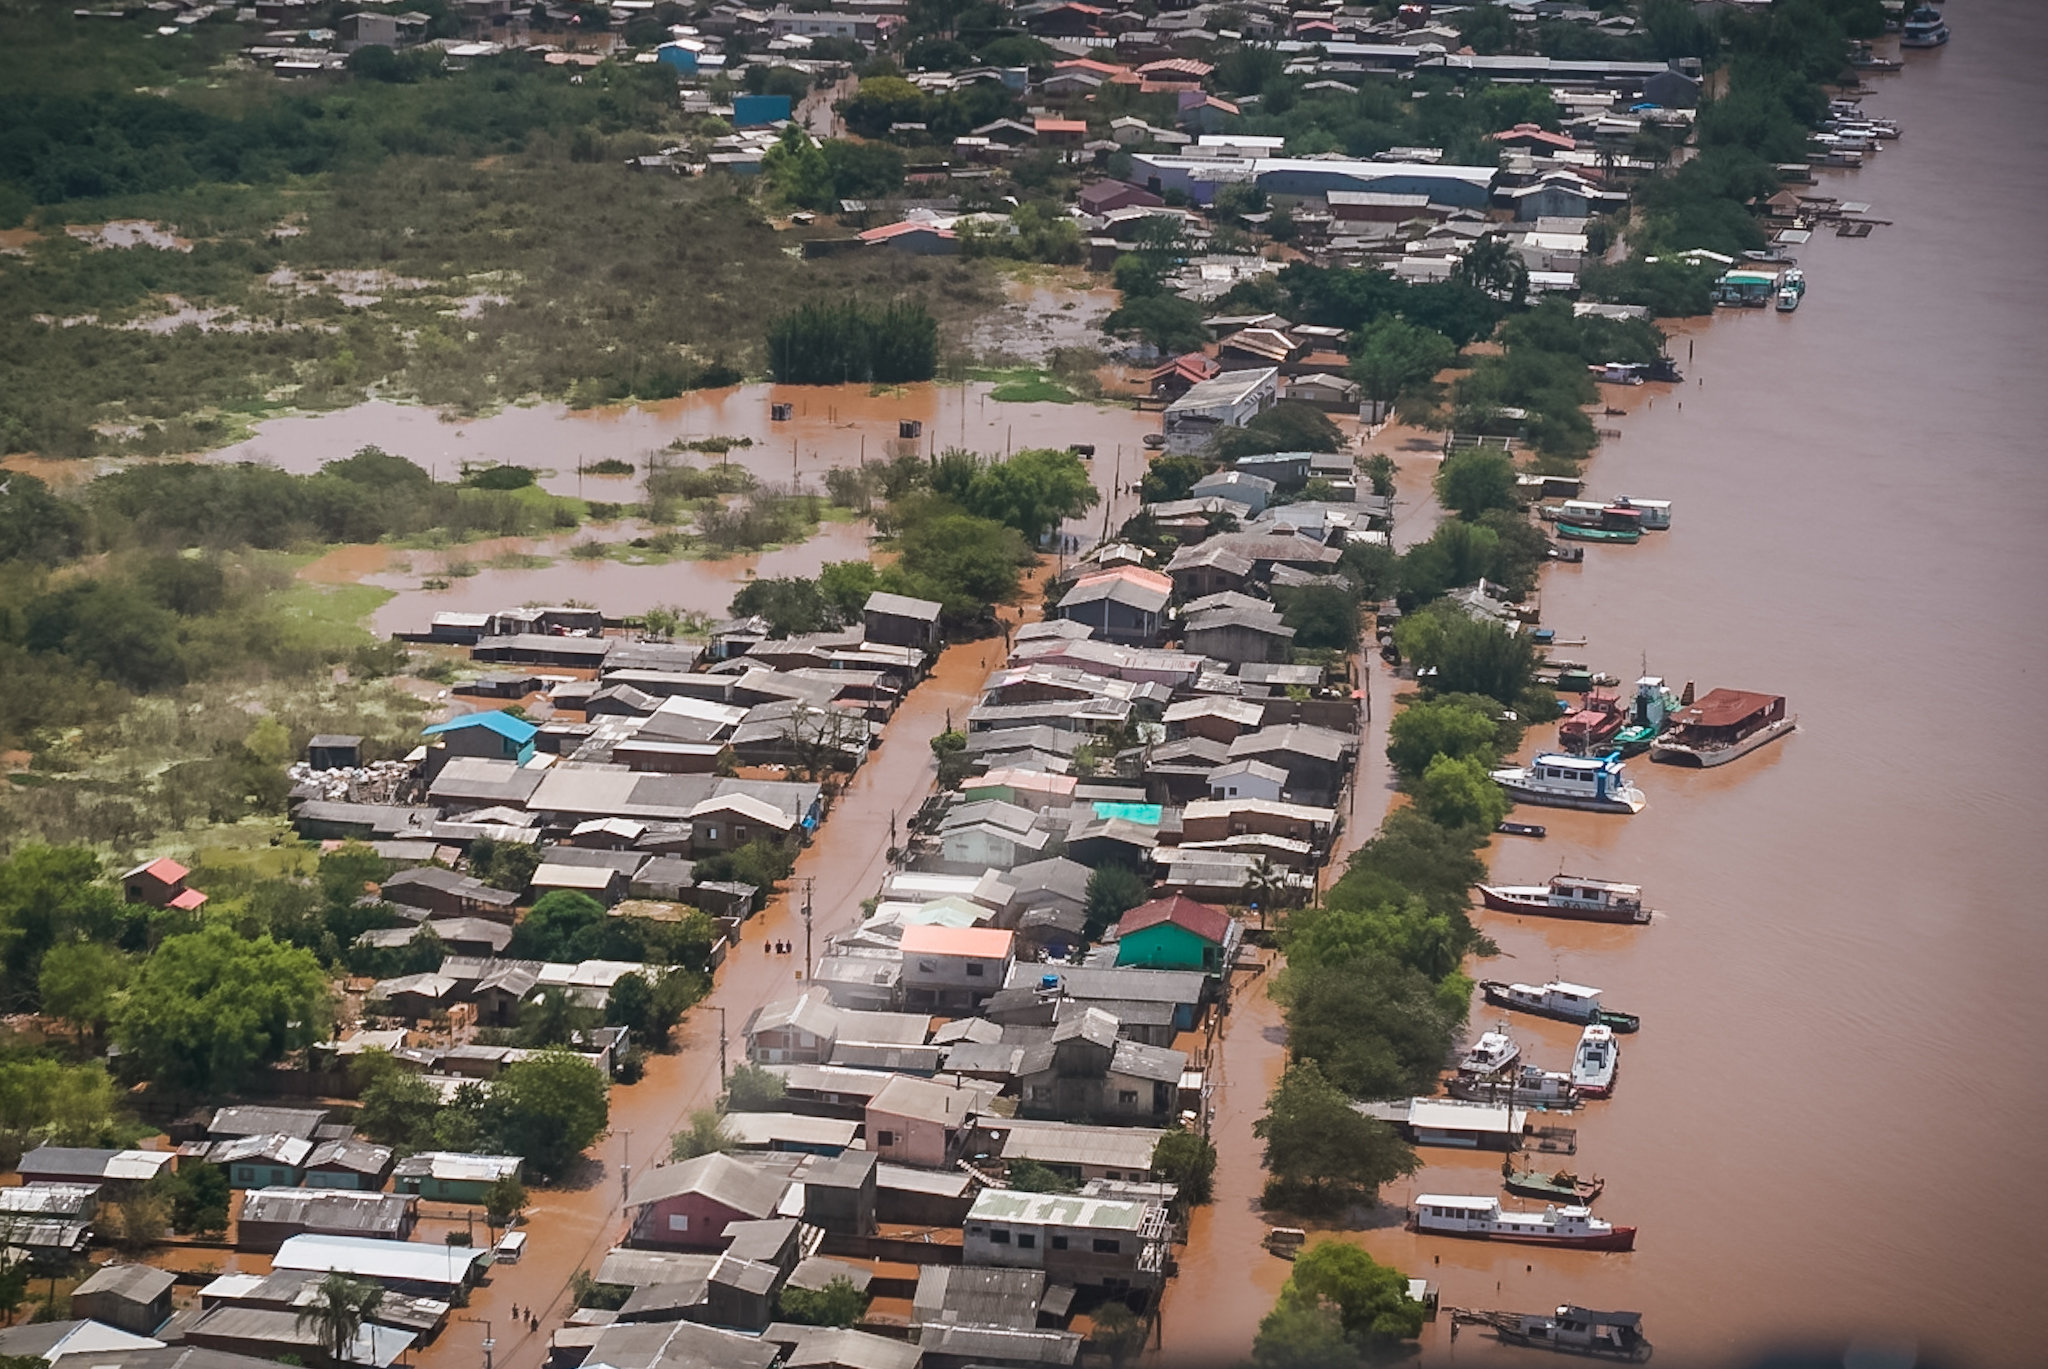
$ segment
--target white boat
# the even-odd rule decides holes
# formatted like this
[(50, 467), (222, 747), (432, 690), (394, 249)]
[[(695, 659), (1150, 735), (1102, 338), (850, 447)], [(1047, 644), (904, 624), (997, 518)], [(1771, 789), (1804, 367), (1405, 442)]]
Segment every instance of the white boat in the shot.
[(1618, 1067), (1618, 1048), (1612, 1028), (1600, 1023), (1585, 1026), (1575, 1053), (1571, 1072), (1572, 1084), (1577, 1091), (1586, 1097), (1601, 1098), (1611, 1096)]
[(1461, 1077), (1480, 1078), (1495, 1076), (1513, 1067), (1520, 1058), (1520, 1047), (1504, 1028), (1483, 1033), (1473, 1045), (1458, 1066), (1458, 1073)]
[(1801, 299), (1800, 292), (1787, 288), (1779, 291), (1776, 297), (1775, 307), (1777, 312), (1788, 313), (1796, 311)]
[(1932, 48), (1944, 45), (1949, 41), (1950, 33), (1941, 11), (1928, 6), (1921, 6), (1910, 13), (1904, 22), (1900, 41), (1903, 48)]
[(1600, 1023), (1625, 1034), (1637, 1030), (1640, 1021), (1636, 1016), (1606, 1009), (1601, 1005), (1601, 988), (1555, 980), (1542, 986), (1496, 981), (1481, 981), (1480, 987), (1487, 1002), (1496, 1006), (1582, 1025)]
[(1538, 753), (1527, 766), (1494, 770), (1490, 776), (1517, 802), (1601, 812), (1636, 814), (1645, 806), (1645, 797), (1623, 774), (1625, 767), (1618, 752), (1597, 756), (1578, 756), (1561, 753)]
[(1653, 530), (1668, 530), (1671, 525), (1671, 514), (1672, 506), (1671, 501), (1642, 499), (1622, 495), (1611, 501), (1611, 507), (1639, 510), (1641, 528), (1646, 531)]
[(1422, 1194), (1417, 1197), (1410, 1225), (1418, 1232), (1517, 1243), (1563, 1246), (1602, 1251), (1632, 1251), (1636, 1230), (1633, 1226), (1616, 1226), (1593, 1216), (1589, 1207), (1548, 1205), (1540, 1212), (1505, 1210), (1496, 1196)]
[(1453, 1078), (1445, 1085), (1450, 1096), (1464, 1100), (1535, 1108), (1568, 1109), (1577, 1106), (1580, 1098), (1568, 1072), (1543, 1070), (1535, 1065), (1524, 1064), (1516, 1071), (1492, 1080), (1460, 1075)]
[(1795, 267), (1787, 270), (1780, 278), (1780, 289), (1789, 289), (1803, 297), (1806, 289), (1806, 281), (1802, 269)]
[(1641, 924), (1651, 921), (1651, 912), (1643, 906), (1641, 886), (1559, 874), (1546, 884), (1534, 886), (1477, 886), (1485, 906), (1496, 911), (1597, 922)]

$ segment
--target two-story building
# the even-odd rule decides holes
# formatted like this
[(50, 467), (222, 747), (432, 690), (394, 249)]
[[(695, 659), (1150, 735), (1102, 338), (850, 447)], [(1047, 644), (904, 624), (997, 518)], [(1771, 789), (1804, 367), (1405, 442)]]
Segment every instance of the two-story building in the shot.
[(1188, 1059), (1183, 1052), (1119, 1037), (1117, 1018), (1104, 1010), (1092, 1008), (1067, 1016), (1056, 1024), (1048, 1041), (1025, 1049), (1016, 1066), (1021, 1086), (1020, 1116), (1102, 1124), (1163, 1126), (1173, 1123), (1179, 1111), (1179, 1086)]
[(1156, 1287), (1163, 1278), (1169, 1227), (1165, 1208), (1151, 1203), (991, 1190), (979, 1194), (964, 1228), (963, 1264), (1044, 1270), (1049, 1281), (1103, 1288), (1112, 1291)]
[(905, 928), (901, 942), (903, 995), (906, 1007), (964, 1017), (974, 1013), (1007, 982), (1014, 962), (1014, 934), (1010, 931), (984, 927), (955, 927), (928, 925)]
[(736, 1222), (762, 1220), (777, 1214), (789, 1185), (787, 1177), (716, 1152), (690, 1160), (646, 1169), (633, 1181), (626, 1203), (630, 1216), (628, 1244), (641, 1249), (723, 1250), (726, 1228)]
[(1001, 1087), (978, 1080), (930, 1080), (895, 1074), (868, 1102), (865, 1111), (866, 1146), (883, 1162), (926, 1169), (947, 1169), (960, 1157), (975, 1121)]

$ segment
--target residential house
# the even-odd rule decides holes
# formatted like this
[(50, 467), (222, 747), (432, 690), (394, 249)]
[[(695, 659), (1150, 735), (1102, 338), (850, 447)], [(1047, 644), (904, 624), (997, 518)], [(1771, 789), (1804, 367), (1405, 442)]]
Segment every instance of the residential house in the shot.
[(993, 1136), (997, 1152), (1007, 1166), (1026, 1161), (1044, 1166), (1075, 1184), (1093, 1180), (1146, 1181), (1152, 1177), (1152, 1156), (1159, 1140), (1167, 1134), (1165, 1130), (1140, 1127), (1100, 1126), (1069, 1122), (1019, 1119), (1011, 1121), (992, 1121), (983, 1128)]
[(393, 1163), (392, 1148), (350, 1138), (317, 1142), (303, 1165), (301, 1182), (306, 1188), (349, 1190), (375, 1192), (381, 1190)]
[(1042, 1269), (1050, 1281), (1104, 1288), (1115, 1292), (1157, 1286), (1163, 1278), (1170, 1227), (1164, 1207), (1151, 1203), (987, 1190), (977, 1198), (964, 1228), (963, 1260), (966, 1265)]
[(429, 761), (440, 765), (433, 773), (428, 790), (429, 801), (447, 812), (462, 813), (481, 808), (503, 806), (517, 810), (523, 807), (540, 781), (540, 772), (510, 760), (430, 755)]
[[(627, 872), (617, 867), (545, 860), (535, 870), (528, 887), (536, 900), (550, 892), (565, 891), (584, 894), (609, 908), (627, 897), (631, 879)], [(631, 862), (635, 870), (642, 861), (636, 855)], [(776, 810), (778, 819), (783, 816)]]
[(331, 1358), (323, 1348), (325, 1332), (301, 1312), (229, 1305), (207, 1311), (182, 1329), (182, 1343), (176, 1358), (160, 1363), (185, 1364), (241, 1363), (244, 1354), (271, 1359), (289, 1354), (300, 1363), (335, 1367), (342, 1363), (388, 1365), (399, 1361), (419, 1336), (371, 1321), (363, 1321), (341, 1362)]
[(1250, 797), (1202, 799), (1183, 807), (1181, 844), (1229, 844), (1234, 838), (1253, 837), (1277, 838), (1315, 848), (1326, 844), (1336, 824), (1337, 814), (1332, 808)]
[(430, 757), (430, 769), (438, 771), (440, 764), (459, 756), (481, 759), (504, 760), (523, 765), (534, 757), (538, 726), (503, 711), (467, 713), (423, 729), (423, 735), (435, 739), (434, 749), (441, 753), (438, 762)]
[(1006, 983), (1014, 963), (1014, 932), (992, 928), (928, 925), (905, 928), (901, 941), (904, 999), (911, 1009), (926, 1009), (950, 1015), (971, 1015)]
[(1183, 1052), (1120, 1038), (1117, 1018), (1100, 1008), (1089, 1008), (1060, 1020), (1046, 1042), (1027, 1049), (1018, 1063), (1022, 1116), (1107, 1124), (1166, 1125), (1179, 1113), (1179, 1083), (1187, 1061)]
[(24, 1185), (67, 1184), (96, 1186), (112, 1200), (152, 1182), (158, 1175), (175, 1171), (179, 1157), (175, 1151), (118, 1150), (90, 1148), (59, 1147), (44, 1145), (25, 1154), (15, 1167)]
[(1344, 376), (1318, 372), (1293, 377), (1288, 381), (1286, 398), (1307, 403), (1329, 412), (1357, 413), (1362, 393), (1359, 383)]
[(207, 1153), (208, 1161), (227, 1170), (230, 1187), (244, 1189), (275, 1187), (295, 1187), (301, 1179), (301, 1166), (314, 1147), (311, 1141), (282, 1134), (241, 1136), (215, 1143)]
[(952, 227), (943, 227), (934, 222), (910, 219), (861, 231), (859, 241), (871, 248), (880, 248), (911, 256), (954, 256), (959, 252), (958, 235)]
[(70, 1307), (75, 1316), (142, 1336), (151, 1336), (171, 1317), (174, 1274), (142, 1264), (111, 1264), (101, 1267), (71, 1292)]
[(1234, 663), (1287, 661), (1291, 655), (1295, 631), (1281, 620), (1280, 614), (1269, 606), (1263, 612), (1240, 608), (1225, 608), (1190, 615), (1184, 622), (1183, 641), (1187, 649), (1220, 660)]
[(213, 1114), (206, 1127), (207, 1137), (212, 1140), (231, 1139), (259, 1135), (280, 1134), (311, 1140), (326, 1122), (327, 1115), (324, 1109), (307, 1109), (260, 1106), (238, 1106), (219, 1109)]
[(92, 1234), (92, 1219), (99, 1201), (100, 1185), (90, 1184), (36, 1182), (0, 1189), (0, 1245), (11, 1252), (18, 1251), (39, 1265), (62, 1266), (82, 1258)]
[(837, 1035), (842, 1012), (832, 1002), (829, 991), (813, 987), (796, 996), (768, 1004), (754, 1011), (740, 1030), (750, 1062), (763, 1063), (826, 1064)]
[(866, 1146), (884, 1163), (927, 1169), (949, 1169), (962, 1153), (977, 1116), (984, 1110), (999, 1087), (979, 1081), (932, 1081), (896, 1074), (868, 1101), (865, 1111)]
[(554, 1333), (552, 1362), (657, 1369), (770, 1369), (782, 1356), (781, 1346), (758, 1336), (741, 1334), (686, 1320), (647, 1322), (621, 1322), (591, 1327), (570, 1326)]
[(1241, 735), (1259, 729), (1264, 723), (1265, 710), (1258, 701), (1224, 695), (1198, 695), (1174, 703), (1165, 710), (1162, 719), (1170, 740), (1192, 737), (1204, 738), (1227, 745)]
[(270, 1259), (274, 1272), (337, 1273), (353, 1278), (374, 1280), (389, 1290), (445, 1300), (460, 1298), (481, 1273), (490, 1250), (482, 1246), (450, 1246), (441, 1241), (421, 1242), (307, 1234), (291, 1237)]
[(416, 1221), (418, 1199), (397, 1194), (348, 1192), (317, 1188), (267, 1187), (246, 1192), (236, 1224), (237, 1249), (252, 1251), (274, 1251), (291, 1237), (308, 1233), (406, 1240)]
[(306, 751), (307, 764), (314, 772), (357, 767), (362, 764), (361, 745), (364, 738), (356, 735), (322, 734), (310, 738)]
[(870, 595), (863, 609), (863, 630), (866, 641), (914, 648), (929, 653), (937, 650), (940, 643), (940, 616), (942, 605), (937, 602), (879, 591)]
[[(1013, 970), (1008, 987), (1039, 994), (1041, 975), (1056, 978), (1057, 983), (1045, 999), (1057, 1012), (1079, 1011), (1093, 1005), (1116, 1014), (1123, 1035), (1152, 1044), (1169, 1045), (1179, 1032), (1195, 1029), (1203, 1002), (1211, 995), (1208, 977), (1196, 972), (1086, 966), (1047, 967), (1021, 964)], [(1140, 1020), (1148, 1006), (1159, 1009), (1156, 1028)]]
[(1287, 786), (1299, 802), (1327, 801), (1339, 793), (1348, 775), (1358, 739), (1345, 733), (1305, 724), (1271, 727), (1236, 739), (1231, 745), (1230, 760), (1256, 759), (1286, 770), (1289, 776)]
[(1166, 566), (1166, 572), (1173, 582), (1177, 596), (1185, 600), (1193, 600), (1219, 593), (1239, 591), (1245, 587), (1254, 569), (1254, 562), (1219, 539), (1210, 539), (1197, 544), (1180, 546)]
[(699, 857), (731, 851), (756, 840), (780, 841), (798, 828), (798, 819), (781, 806), (747, 793), (727, 793), (706, 799), (693, 806), (690, 812), (692, 854)]
[[(1209, 798), (1217, 800), (1243, 798), (1280, 802), (1284, 800), (1288, 775), (1284, 768), (1261, 761), (1247, 758), (1221, 765), (1210, 771), (1208, 777)], [(1186, 816), (1184, 812), (1184, 838)]]
[(782, 1369), (920, 1369), (924, 1355), (918, 1347), (902, 1341), (849, 1328), (800, 1326), (783, 1323), (787, 1330), (780, 1336), (772, 1326), (764, 1338), (774, 1339), (785, 1347)]
[(518, 892), (493, 888), (472, 877), (437, 867), (421, 867), (394, 874), (380, 885), (380, 896), (388, 903), (421, 910), (439, 917), (478, 917), (493, 921), (509, 923), (516, 919)]
[(207, 894), (185, 887), (190, 870), (170, 858), (161, 858), (130, 869), (121, 878), (125, 900), (129, 903), (145, 903), (156, 907), (194, 913), (207, 902)]
[(646, 1169), (634, 1179), (626, 1201), (630, 1215), (628, 1244), (639, 1248), (723, 1250), (726, 1227), (736, 1222), (764, 1219), (777, 1214), (789, 1185), (788, 1179), (763, 1168), (716, 1152), (690, 1160)]
[(486, 1202), (492, 1186), (502, 1179), (518, 1180), (524, 1163), (519, 1156), (432, 1151), (418, 1153), (398, 1162), (393, 1171), (393, 1191), (435, 1200), (479, 1204)]
[(1125, 912), (1118, 923), (1117, 964), (1122, 967), (1200, 971), (1212, 976), (1227, 972), (1234, 958), (1242, 929), (1225, 911), (1176, 894), (1146, 902)]
[(1278, 399), (1278, 367), (1267, 367), (1228, 372), (1194, 385), (1163, 413), (1163, 428), (1169, 453), (1190, 455), (1203, 449), (1224, 426), (1243, 426)]
[(1205, 476), (1192, 487), (1191, 496), (1197, 498), (1221, 498), (1244, 506), (1248, 514), (1255, 515), (1264, 511), (1275, 489), (1274, 482), (1257, 475), (1233, 469), (1222, 469)]
[(1126, 566), (1081, 577), (1061, 599), (1056, 610), (1061, 618), (1088, 625), (1102, 639), (1115, 643), (1144, 646), (1157, 644), (1162, 631), (1164, 611), (1172, 596), (1174, 582), (1166, 575), (1135, 567)]
[(1084, 185), (1077, 194), (1076, 202), (1082, 212), (1092, 217), (1100, 217), (1118, 209), (1137, 207), (1160, 207), (1165, 203), (1159, 196), (1144, 188), (1124, 181), (1112, 180), (1101, 180)]

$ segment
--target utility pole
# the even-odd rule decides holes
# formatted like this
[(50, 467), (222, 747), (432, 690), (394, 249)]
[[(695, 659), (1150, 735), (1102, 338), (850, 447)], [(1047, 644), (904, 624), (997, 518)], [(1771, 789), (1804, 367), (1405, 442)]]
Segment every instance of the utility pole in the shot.
[(805, 961), (804, 980), (808, 986), (812, 978), (813, 956), (812, 941), (813, 919), (812, 893), (814, 884), (814, 877), (805, 877), (806, 888), (802, 914), (806, 929), (805, 942), (806, 957)]
[(727, 1059), (727, 1025), (726, 1009), (721, 1006), (716, 1009), (720, 1017), (720, 1029), (718, 1045), (719, 1051), (719, 1061), (721, 1085), (725, 1084), (728, 1076)]
[(489, 1319), (464, 1317), (460, 1320), (474, 1324), (482, 1324), (485, 1328), (485, 1336), (482, 1343), (482, 1347), (485, 1355), (485, 1369), (492, 1369), (492, 1358), (495, 1344), (495, 1340), (492, 1334), (492, 1324)]
[(620, 1131), (623, 1146), (621, 1170), (622, 1201), (628, 1196), (630, 1185), (630, 1143), (631, 1129), (623, 1128)]

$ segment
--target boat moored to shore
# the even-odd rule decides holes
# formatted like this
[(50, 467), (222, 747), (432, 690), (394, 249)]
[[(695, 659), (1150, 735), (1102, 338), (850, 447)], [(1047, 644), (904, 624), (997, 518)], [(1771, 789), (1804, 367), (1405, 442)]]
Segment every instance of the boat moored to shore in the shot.
[(1725, 764), (1797, 730), (1797, 715), (1787, 715), (1785, 697), (1764, 693), (1716, 688), (1673, 716), (1670, 730), (1649, 746), (1651, 761), (1706, 769)]
[(1900, 42), (1902, 48), (1927, 49), (1945, 45), (1949, 40), (1950, 34), (1942, 12), (1930, 6), (1923, 5), (1913, 10), (1904, 21)]
[(1582, 1025), (1601, 1023), (1624, 1035), (1636, 1031), (1641, 1023), (1637, 1016), (1607, 1009), (1601, 1004), (1601, 988), (1557, 981), (1538, 986), (1498, 981), (1482, 981), (1479, 987), (1488, 1003), (1512, 1010)]
[(1503, 1344), (1598, 1358), (1640, 1363), (1650, 1360), (1653, 1346), (1642, 1335), (1640, 1314), (1633, 1312), (1601, 1312), (1566, 1304), (1549, 1314), (1450, 1309), (1454, 1323), (1478, 1324), (1490, 1328)]
[(1516, 802), (1600, 812), (1636, 814), (1646, 805), (1643, 794), (1624, 777), (1624, 765), (1617, 751), (1599, 756), (1578, 756), (1561, 753), (1538, 753), (1527, 766), (1492, 770), (1491, 776)]
[(1595, 1023), (1585, 1027), (1575, 1053), (1571, 1074), (1573, 1086), (1582, 1095), (1591, 1098), (1605, 1098), (1611, 1096), (1618, 1071), (1618, 1046), (1614, 1040), (1614, 1030), (1603, 1023)]
[(1604, 1191), (1604, 1180), (1598, 1177), (1586, 1179), (1564, 1170), (1548, 1173), (1530, 1169), (1517, 1169), (1513, 1157), (1507, 1157), (1502, 1164), (1503, 1185), (1508, 1192), (1521, 1196), (1588, 1205)]
[(1540, 1213), (1505, 1210), (1496, 1196), (1422, 1194), (1417, 1197), (1410, 1225), (1416, 1232), (1522, 1244), (1555, 1246), (1595, 1251), (1632, 1251), (1637, 1229), (1631, 1226), (1617, 1226), (1593, 1216), (1589, 1207), (1547, 1205)]
[(1561, 873), (1542, 886), (1478, 886), (1485, 907), (1497, 911), (1597, 922), (1643, 924), (1651, 921), (1652, 912), (1643, 905), (1641, 886), (1585, 878)]

